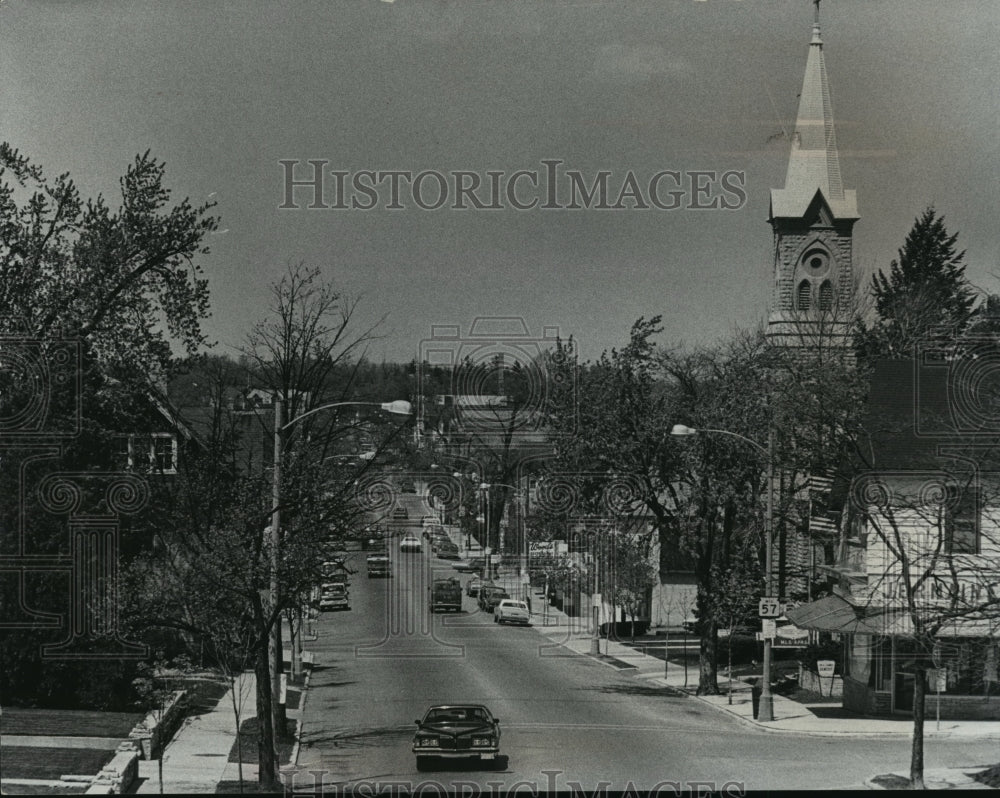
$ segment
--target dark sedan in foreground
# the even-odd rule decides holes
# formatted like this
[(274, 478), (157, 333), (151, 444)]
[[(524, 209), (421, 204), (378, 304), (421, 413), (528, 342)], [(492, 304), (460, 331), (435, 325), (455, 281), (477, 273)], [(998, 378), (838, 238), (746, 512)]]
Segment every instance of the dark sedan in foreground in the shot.
[(499, 758), (500, 723), (485, 706), (474, 704), (436, 705), (428, 709), (423, 719), (415, 721), (418, 728), (414, 738), (412, 750), (415, 755), (418, 771), (426, 770), (435, 758), (477, 758), (481, 761), (495, 761)]

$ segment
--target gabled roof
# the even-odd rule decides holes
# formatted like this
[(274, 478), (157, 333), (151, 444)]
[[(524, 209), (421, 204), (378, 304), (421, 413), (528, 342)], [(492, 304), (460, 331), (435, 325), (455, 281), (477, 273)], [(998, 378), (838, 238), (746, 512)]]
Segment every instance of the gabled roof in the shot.
[(819, 191), (835, 220), (859, 219), (855, 191), (843, 189), (835, 132), (832, 105), (826, 71), (817, 13), (810, 45), (784, 188), (771, 190), (771, 218), (803, 218)]

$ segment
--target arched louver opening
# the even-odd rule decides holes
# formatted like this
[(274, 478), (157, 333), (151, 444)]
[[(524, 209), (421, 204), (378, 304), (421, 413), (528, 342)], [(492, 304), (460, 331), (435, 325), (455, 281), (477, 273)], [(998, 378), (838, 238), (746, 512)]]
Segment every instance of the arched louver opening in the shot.
[(827, 311), (833, 309), (834, 297), (833, 288), (830, 281), (826, 280), (820, 285), (819, 300), (819, 304), (820, 310)]
[(810, 308), (811, 300), (811, 286), (808, 280), (804, 280), (799, 283), (797, 294), (797, 306), (798, 310), (807, 310)]

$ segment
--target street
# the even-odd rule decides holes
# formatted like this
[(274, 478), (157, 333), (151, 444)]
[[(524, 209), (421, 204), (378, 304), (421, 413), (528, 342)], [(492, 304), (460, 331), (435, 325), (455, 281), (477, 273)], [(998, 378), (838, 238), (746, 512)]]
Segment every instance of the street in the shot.
[[(533, 628), (497, 626), (463, 592), (463, 613), (429, 614), (426, 589), (435, 575), (458, 575), (448, 563), (432, 557), (426, 542), (422, 553), (401, 554), (396, 540), (391, 548), (392, 579), (369, 579), (363, 574), (364, 552), (352, 552), (348, 562), (357, 573), (351, 585), (352, 611), (326, 614), (316, 623), (319, 639), (310, 645), (317, 659), (305, 708), (296, 789), (363, 783), (436, 783), (459, 790), (462, 783), (524, 789), (597, 789), (603, 784), (614, 790), (670, 788), (697, 789), (698, 782), (718, 789), (816, 789), (860, 786), (865, 777), (908, 763), (909, 740), (840, 739), (769, 734), (752, 729), (693, 698), (673, 694), (587, 657), (570, 654)], [(410, 747), (415, 723), (431, 704), (450, 702), (482, 702), (501, 720), (501, 758), (497, 765), (459, 760), (446, 761), (427, 773), (418, 773)], [(995, 744), (988, 741), (938, 740), (928, 743), (927, 767), (983, 765), (995, 760)], [(419, 515), (410, 514), (410, 530), (419, 536)]]

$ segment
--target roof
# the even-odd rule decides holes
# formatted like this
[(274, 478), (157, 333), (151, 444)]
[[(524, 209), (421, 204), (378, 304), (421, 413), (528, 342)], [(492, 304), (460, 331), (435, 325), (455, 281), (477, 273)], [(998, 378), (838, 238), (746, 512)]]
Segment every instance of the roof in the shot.
[(792, 146), (784, 188), (771, 190), (771, 218), (803, 218), (819, 192), (835, 219), (849, 220), (858, 219), (856, 196), (854, 190), (845, 190), (842, 181), (835, 132), (832, 105), (818, 23), (818, 18), (813, 29), (792, 142)]
[[(909, 613), (900, 608), (855, 606), (840, 595), (831, 595), (786, 611), (786, 616), (790, 622), (801, 628), (849, 634), (864, 634), (899, 637), (912, 636), (912, 624)], [(944, 622), (938, 636), (969, 637), (982, 637), (994, 635), (996, 623), (986, 619), (964, 618), (959, 617)]]

